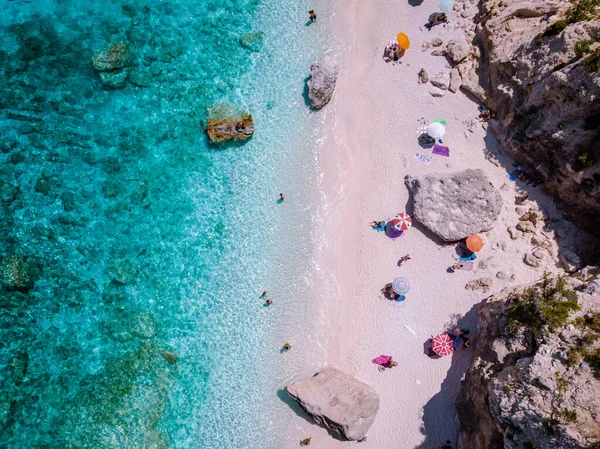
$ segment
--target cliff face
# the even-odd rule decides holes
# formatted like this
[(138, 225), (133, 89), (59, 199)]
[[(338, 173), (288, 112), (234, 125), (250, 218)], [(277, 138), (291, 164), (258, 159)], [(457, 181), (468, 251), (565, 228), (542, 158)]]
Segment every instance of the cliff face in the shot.
[[(456, 401), (459, 431), (459, 447), (465, 449), (542, 449), (552, 448), (571, 449), (600, 448), (600, 381), (596, 378), (599, 374), (589, 367), (595, 363), (589, 357), (579, 358), (580, 353), (591, 354), (599, 346), (590, 335), (600, 336), (600, 313), (589, 312), (600, 304), (600, 281), (587, 282), (575, 281), (579, 290), (578, 299), (581, 310), (572, 314), (564, 324), (551, 331), (541, 333), (536, 327), (540, 323), (527, 326), (519, 324), (515, 327), (515, 317), (521, 314), (525, 321), (531, 318), (524, 310), (515, 311), (516, 298), (523, 298), (523, 291), (532, 292), (526, 289), (506, 290), (485, 300), (479, 307), (477, 313), (477, 333), (474, 343), (474, 353)], [(563, 302), (557, 304), (555, 311), (563, 310)]]
[[(511, 155), (534, 173), (562, 206), (569, 218), (591, 232), (600, 234), (600, 69), (594, 67), (594, 53), (599, 58), (596, 65), (600, 65), (600, 50), (595, 53), (600, 41), (600, 21), (592, 18), (594, 0), (558, 1), (534, 0), (482, 0), (481, 12), (475, 32), (476, 54), (480, 53), (478, 70), (465, 70), (463, 88), (473, 93), (497, 114), (498, 119), (490, 121), (490, 129)], [(583, 5), (581, 14), (573, 9), (579, 3)]]

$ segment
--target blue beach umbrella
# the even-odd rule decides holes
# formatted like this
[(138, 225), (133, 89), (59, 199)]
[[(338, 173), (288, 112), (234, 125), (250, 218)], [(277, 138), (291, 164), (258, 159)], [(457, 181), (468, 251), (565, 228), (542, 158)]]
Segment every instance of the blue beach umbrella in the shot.
[(403, 295), (409, 292), (410, 288), (410, 287), (409, 283), (407, 279), (402, 277), (399, 277), (394, 280), (392, 285), (393, 289), (393, 291), (400, 295)]
[(454, 0), (439, 0), (439, 7), (442, 11), (447, 12), (451, 11), (453, 8), (454, 4)]

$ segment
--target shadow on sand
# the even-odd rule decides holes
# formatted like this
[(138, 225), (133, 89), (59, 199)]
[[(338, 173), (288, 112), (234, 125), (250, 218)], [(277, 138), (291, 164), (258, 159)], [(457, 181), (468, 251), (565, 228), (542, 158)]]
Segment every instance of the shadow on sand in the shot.
[[(467, 369), (473, 349), (467, 348), (459, 348), (452, 355), (451, 365), (446, 377), (441, 386), (441, 390), (428, 401), (423, 410), (423, 422), (421, 431), (425, 437), (425, 441), (414, 449), (439, 449), (449, 440), (454, 443), (457, 438), (456, 432), (449, 434), (444, 422), (455, 421), (456, 415), (454, 404), (454, 399), (460, 390), (461, 380)], [(474, 336), (476, 325), (476, 310), (478, 304), (472, 307), (467, 313), (456, 321), (452, 326), (471, 330), (469, 336)], [(431, 363), (435, 363), (439, 357), (431, 357)], [(427, 354), (427, 349), (424, 345), (424, 353)]]

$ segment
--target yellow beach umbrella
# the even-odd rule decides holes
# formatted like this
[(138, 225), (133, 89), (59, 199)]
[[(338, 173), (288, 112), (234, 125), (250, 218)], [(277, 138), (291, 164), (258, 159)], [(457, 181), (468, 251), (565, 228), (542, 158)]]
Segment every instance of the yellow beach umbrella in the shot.
[(410, 46), (410, 41), (407, 35), (403, 33), (399, 33), (397, 36), (397, 42), (401, 49), (405, 50), (409, 48)]

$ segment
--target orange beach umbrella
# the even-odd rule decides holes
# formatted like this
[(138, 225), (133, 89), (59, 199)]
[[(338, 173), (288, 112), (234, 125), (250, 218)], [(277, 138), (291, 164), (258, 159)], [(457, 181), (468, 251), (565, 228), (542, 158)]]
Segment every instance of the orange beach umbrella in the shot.
[(471, 235), (467, 238), (466, 243), (466, 245), (469, 250), (475, 252), (477, 252), (481, 250), (483, 246), (483, 242), (480, 236), (478, 235)]
[(409, 48), (410, 46), (410, 41), (407, 35), (406, 34), (402, 32), (397, 35), (397, 42), (401, 49), (405, 50)]

